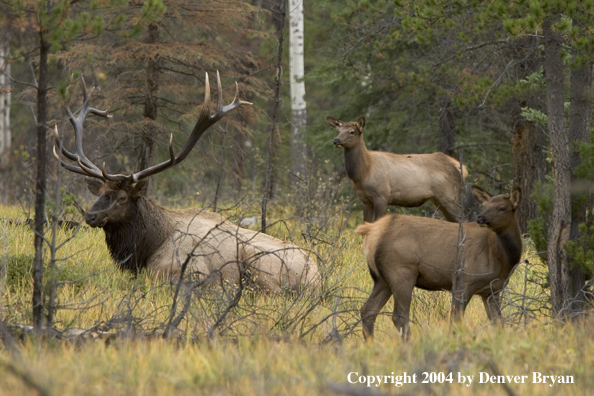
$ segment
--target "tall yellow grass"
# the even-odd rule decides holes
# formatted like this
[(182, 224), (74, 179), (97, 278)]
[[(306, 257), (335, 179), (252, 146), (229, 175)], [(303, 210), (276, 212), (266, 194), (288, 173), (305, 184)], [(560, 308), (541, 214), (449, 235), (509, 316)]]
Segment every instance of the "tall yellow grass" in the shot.
[[(361, 384), (349, 384), (349, 380), (363, 376), (416, 375), (416, 384), (371, 386), (374, 390), (385, 393), (479, 395), (507, 394), (503, 384), (479, 383), (479, 372), (506, 375), (528, 375), (529, 383), (506, 385), (518, 395), (587, 395), (594, 387), (592, 372), (594, 345), (591, 334), (592, 321), (563, 326), (550, 320), (546, 314), (546, 295), (539, 284), (526, 280), (542, 279), (544, 269), (534, 258), (530, 248), (526, 254), (534, 263), (532, 267), (520, 266), (510, 281), (510, 289), (540, 298), (543, 309), (528, 319), (522, 317), (502, 327), (494, 327), (488, 322), (479, 298), (472, 301), (461, 324), (449, 324), (449, 293), (416, 291), (412, 309), (412, 338), (407, 344), (400, 340), (390, 318), (391, 301), (377, 321), (375, 341), (363, 343), (358, 324), (358, 311), (373, 286), (360, 247), (361, 241), (349, 228), (334, 238), (331, 245), (322, 243), (308, 246), (320, 256), (325, 276), (324, 290), (333, 289), (318, 303), (310, 293), (301, 299), (289, 293), (273, 294), (246, 290), (241, 304), (231, 314), (221, 335), (211, 339), (206, 338), (207, 331), (223, 308), (216, 305), (225, 299), (220, 290), (210, 289), (200, 295), (189, 316), (178, 326), (183, 338), (164, 340), (158, 337), (115, 340), (107, 345), (103, 340), (63, 343), (26, 339), (15, 354), (0, 345), (0, 395), (26, 395), (35, 393), (26, 377), (51, 395), (208, 395), (329, 395), (334, 384), (365, 387)], [(117, 269), (109, 257), (101, 231), (85, 227), (59, 251), (57, 281), (80, 280), (59, 286), (59, 302), (64, 308), (56, 313), (56, 328), (87, 328), (103, 324), (126, 311), (125, 302), (134, 304), (134, 316), (147, 320), (136, 324), (140, 330), (154, 329), (157, 336), (168, 316), (174, 287), (166, 282), (156, 282), (143, 275), (135, 279)], [(30, 322), (32, 285), (25, 269), (8, 267), (31, 265), (33, 234), (27, 226), (2, 224), (0, 229), (0, 317), (13, 324)], [(531, 384), (533, 371), (545, 375), (572, 376), (574, 384)], [(452, 382), (422, 384), (424, 373), (453, 373)], [(18, 209), (0, 207), (0, 218), (19, 218)], [(471, 386), (458, 383), (458, 374), (475, 377)], [(505, 312), (509, 318), (517, 318), (518, 307), (508, 306)], [(311, 307), (313, 311), (299, 322), (296, 317)], [(59, 230), (58, 241), (65, 241), (69, 231)], [(283, 234), (283, 225), (276, 231)]]

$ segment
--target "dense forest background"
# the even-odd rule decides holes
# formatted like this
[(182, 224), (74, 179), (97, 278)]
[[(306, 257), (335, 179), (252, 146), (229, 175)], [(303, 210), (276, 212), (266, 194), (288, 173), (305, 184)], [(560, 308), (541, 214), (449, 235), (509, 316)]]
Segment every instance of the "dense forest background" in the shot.
[(590, 144), (594, 2), (590, 1), (350, 1), (304, 1), (305, 96), (307, 120), (302, 138), (307, 152), (306, 160), (292, 152), (289, 44), (291, 4), (276, 0), (234, 1), (1, 1), (0, 6), (0, 43), (2, 47), (3, 93), (11, 92), (10, 119), (11, 138), (2, 147), (0, 200), (5, 203), (39, 205), (39, 195), (49, 195), (59, 176), (63, 195), (72, 194), (83, 206), (91, 201), (81, 176), (60, 171), (50, 152), (55, 140), (51, 131), (56, 124), (69, 148), (74, 142), (64, 108), (76, 109), (81, 103), (80, 76), (97, 89), (91, 106), (112, 112), (113, 120), (90, 117), (85, 127), (85, 152), (99, 167), (104, 161), (109, 172), (122, 173), (139, 170), (168, 158), (168, 139), (172, 133), (176, 150), (184, 143), (204, 98), (204, 74), (220, 71), (226, 104), (231, 101), (237, 80), (240, 98), (254, 104), (237, 110), (209, 131), (184, 163), (152, 179), (149, 195), (166, 206), (187, 207), (197, 202), (214, 210), (242, 203), (257, 217), (261, 215), (260, 201), (292, 208), (293, 216), (314, 216), (323, 205), (303, 205), (303, 198), (316, 196), (330, 206), (340, 201), (359, 210), (350, 182), (344, 180), (342, 151), (331, 144), (336, 133), (323, 121), (326, 114), (350, 122), (365, 114), (367, 148), (398, 153), (423, 153), (441, 151), (462, 161), (469, 170), (468, 182), (480, 184), (495, 195), (519, 184), (525, 197), (518, 212), (522, 231), (529, 234), (548, 265), (554, 312), (568, 312), (568, 301), (576, 301), (592, 265), (589, 183), (594, 155)]

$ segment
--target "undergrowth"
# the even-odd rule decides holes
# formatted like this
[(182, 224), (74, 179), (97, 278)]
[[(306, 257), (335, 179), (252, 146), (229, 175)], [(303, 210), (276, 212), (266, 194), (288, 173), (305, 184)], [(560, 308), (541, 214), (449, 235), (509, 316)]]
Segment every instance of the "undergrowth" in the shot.
[[(238, 305), (227, 309), (237, 289), (231, 285), (200, 287), (185, 301), (182, 292), (177, 310), (188, 309), (168, 341), (162, 338), (170, 315), (175, 284), (153, 280), (144, 272), (135, 277), (120, 271), (109, 257), (102, 230), (82, 226), (73, 237), (72, 230), (58, 229), (58, 242), (73, 238), (60, 250), (56, 273), (47, 275), (58, 282), (57, 310), (54, 324), (57, 329), (88, 329), (95, 332), (126, 334), (108, 342), (103, 338), (82, 342), (48, 342), (26, 338), (16, 354), (0, 348), (0, 394), (29, 394), (32, 389), (26, 378), (34, 378), (33, 384), (48, 394), (198, 394), (229, 395), (292, 394), (296, 395), (325, 394), (346, 384), (351, 371), (364, 375), (386, 375), (406, 373), (440, 372), (480, 376), (480, 372), (520, 375), (538, 371), (548, 375), (574, 375), (575, 385), (508, 385), (520, 394), (585, 394), (594, 381), (587, 373), (594, 350), (589, 331), (591, 323), (563, 326), (554, 323), (550, 316), (545, 267), (540, 263), (529, 240), (521, 263), (510, 280), (505, 296), (503, 310), (506, 321), (501, 328), (490, 325), (479, 297), (472, 300), (461, 324), (449, 324), (450, 293), (415, 290), (411, 315), (412, 341), (402, 343), (391, 321), (391, 301), (377, 320), (375, 341), (364, 344), (361, 334), (359, 310), (373, 287), (361, 247), (361, 239), (353, 231), (361, 215), (347, 209), (353, 202), (343, 201), (343, 215), (336, 212), (288, 218), (285, 206), (272, 214), (278, 220), (270, 232), (280, 237), (291, 239), (315, 256), (323, 276), (322, 287), (272, 293), (246, 288)], [(29, 226), (2, 222), (0, 226), (0, 317), (6, 324), (30, 324), (32, 283), (30, 279), (33, 235)], [(404, 389), (411, 394), (502, 394), (508, 391), (500, 384), (475, 384), (468, 386), (446, 383), (429, 384), (382, 385), (375, 389), (393, 395)], [(19, 218), (13, 207), (0, 208), (1, 219)], [(234, 221), (243, 217), (240, 206), (222, 212)], [(225, 312), (224, 321), (215, 326)]]

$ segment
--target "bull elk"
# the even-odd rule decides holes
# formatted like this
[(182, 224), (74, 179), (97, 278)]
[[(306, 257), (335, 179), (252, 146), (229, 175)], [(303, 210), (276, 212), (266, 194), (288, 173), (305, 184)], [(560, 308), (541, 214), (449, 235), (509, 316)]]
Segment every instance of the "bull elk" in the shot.
[(174, 155), (171, 136), (169, 144), (169, 160), (131, 174), (108, 174), (104, 163), (101, 169), (90, 161), (84, 154), (82, 140), (84, 120), (89, 113), (104, 117), (109, 117), (106, 111), (101, 111), (88, 106), (92, 91), (88, 93), (83, 80), (84, 103), (76, 117), (67, 109), (69, 119), (74, 128), (76, 153), (71, 153), (63, 147), (56, 127), (55, 132), (57, 145), (62, 155), (74, 163), (64, 162), (54, 148), (54, 154), (62, 166), (70, 171), (87, 176), (86, 180), (89, 190), (99, 198), (84, 215), (84, 219), (90, 226), (103, 228), (109, 252), (121, 269), (135, 272), (146, 268), (155, 276), (180, 276), (181, 263), (188, 259), (187, 272), (196, 273), (203, 277), (210, 276), (238, 283), (243, 274), (250, 274), (256, 285), (264, 289), (277, 291), (284, 287), (293, 287), (319, 281), (320, 276), (316, 262), (297, 246), (270, 236), (236, 226), (218, 214), (199, 209), (171, 210), (160, 206), (146, 198), (147, 178), (174, 166), (184, 160), (205, 131), (229, 112), (241, 105), (252, 104), (238, 99), (238, 84), (232, 104), (223, 106), (221, 82), (217, 71), (218, 103), (215, 112), (210, 114), (210, 84), (206, 73), (204, 103), (195, 127), (179, 153)]
[[(429, 218), (403, 215), (388, 215), (373, 223), (361, 224), (355, 231), (364, 237), (364, 249), (370, 273), (374, 283), (372, 293), (361, 309), (364, 338), (373, 337), (375, 317), (393, 294), (394, 300), (393, 323), (403, 336), (409, 337), (409, 315), (413, 289), (415, 287), (431, 291), (452, 290), (458, 262), (462, 252), (458, 247), (458, 224)], [(489, 318), (493, 321), (500, 319), (500, 294), (514, 268), (521, 258), (522, 248), (522, 238), (515, 213), (521, 198), (521, 189), (515, 188), (510, 195), (499, 195), (492, 197), (478, 186), (472, 186), (472, 193), (479, 203), (484, 205), (485, 209), (478, 217), (476, 223), (463, 223), (463, 254), (465, 262), (461, 284), (457, 285), (463, 293), (461, 312), (452, 312), (452, 318), (461, 317), (472, 296), (476, 294), (481, 296)]]
[[(353, 181), (355, 190), (362, 203), (365, 222), (374, 222), (385, 214), (387, 205), (407, 207), (418, 207), (430, 200), (440, 209), (448, 221), (457, 222), (461, 210), (460, 199), (461, 190), (460, 163), (453, 158), (442, 153), (400, 155), (384, 152), (367, 150), (364, 140), (365, 116), (360, 116), (357, 122), (344, 122), (327, 115), (326, 122), (340, 134), (334, 139), (334, 145), (343, 147), (346, 174)], [(463, 166), (463, 178), (467, 176), (467, 169)]]

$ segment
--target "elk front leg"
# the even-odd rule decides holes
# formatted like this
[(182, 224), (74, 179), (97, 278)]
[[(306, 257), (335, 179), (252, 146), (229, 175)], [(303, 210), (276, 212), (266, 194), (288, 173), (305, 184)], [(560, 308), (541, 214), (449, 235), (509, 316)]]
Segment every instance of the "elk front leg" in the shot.
[(363, 207), (364, 221), (370, 223), (374, 222), (374, 208), (373, 204), (371, 204), (363, 203)]
[(386, 212), (387, 205), (387, 201), (382, 199), (376, 199), (373, 204), (374, 208), (373, 221), (375, 221), (382, 217)]
[(431, 199), (434, 203), (439, 209), (443, 214), (446, 220), (452, 222), (459, 222), (461, 210), (461, 206), (458, 202), (445, 200), (438, 201), (437, 199)]
[(456, 304), (452, 298), (451, 319), (454, 322), (460, 322), (464, 316), (465, 311), (472, 297), (472, 294), (464, 299), (461, 304)]
[(482, 298), (485, 309), (489, 318), (493, 322), (500, 323), (502, 316), (500, 307), (501, 305), (501, 296), (500, 292), (491, 293), (487, 294), (481, 296)]
[(409, 320), (411, 301), (412, 303), (412, 293), (418, 277), (418, 272), (409, 270), (401, 270), (399, 271), (395, 271), (390, 274), (390, 279), (388, 283), (393, 293), (394, 299), (394, 310), (392, 318), (394, 324), (400, 335), (405, 341), (409, 339), (410, 333)]
[(362, 307), (360, 312), (361, 314), (363, 329), (363, 333), (365, 340), (372, 339), (374, 334), (374, 326), (377, 316), (392, 295), (390, 288), (383, 279), (372, 275), (374, 279), (374, 287), (368, 299)]

